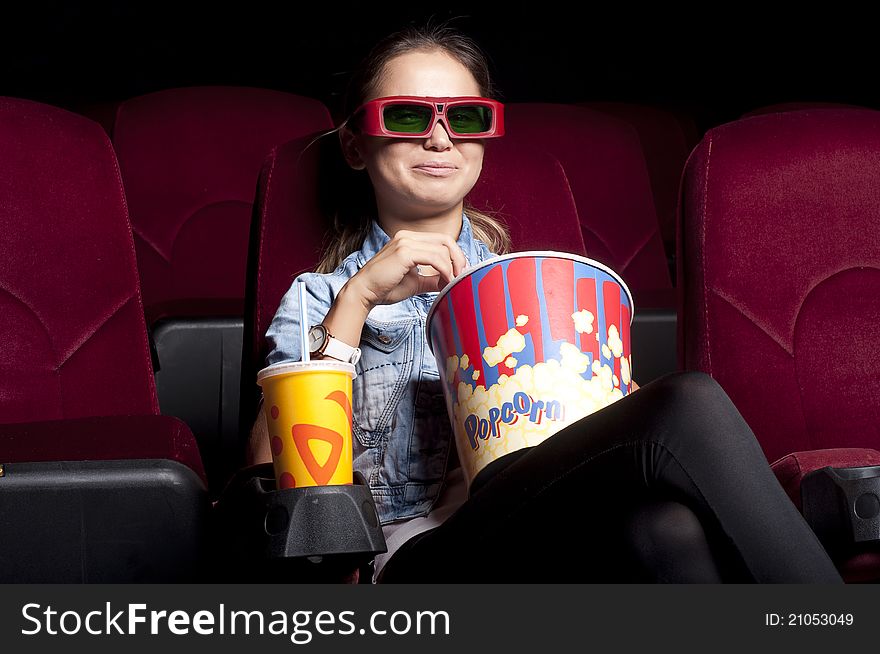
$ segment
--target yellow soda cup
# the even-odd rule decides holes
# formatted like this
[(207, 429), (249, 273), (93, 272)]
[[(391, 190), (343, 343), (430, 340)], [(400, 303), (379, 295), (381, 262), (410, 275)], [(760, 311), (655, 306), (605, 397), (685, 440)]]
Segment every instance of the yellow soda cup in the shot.
[(256, 380), (263, 390), (265, 415), (273, 458), (274, 470), (278, 489), (314, 486), (353, 484), (352, 419), (352, 381), (356, 373), (353, 365), (335, 360), (322, 359), (312, 361), (275, 364), (260, 371)]

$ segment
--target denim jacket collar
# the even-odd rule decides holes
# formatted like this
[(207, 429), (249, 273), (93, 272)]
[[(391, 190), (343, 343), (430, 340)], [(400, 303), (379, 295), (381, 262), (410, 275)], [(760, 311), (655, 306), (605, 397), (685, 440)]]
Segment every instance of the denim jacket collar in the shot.
[[(374, 221), (361, 249), (357, 254), (358, 268), (363, 267), (367, 261), (380, 251), (390, 240), (389, 236), (376, 221)], [(473, 235), (470, 220), (463, 212), (461, 229), (457, 242), (467, 258), (469, 266), (475, 264), (482, 260), (481, 252), (476, 240)]]

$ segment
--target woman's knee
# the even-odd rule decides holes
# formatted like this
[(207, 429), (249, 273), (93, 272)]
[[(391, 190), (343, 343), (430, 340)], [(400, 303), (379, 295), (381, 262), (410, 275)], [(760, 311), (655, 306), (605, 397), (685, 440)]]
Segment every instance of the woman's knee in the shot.
[(695, 427), (711, 429), (734, 423), (738, 427), (745, 427), (744, 419), (719, 383), (707, 374), (697, 371), (688, 371), (667, 375), (652, 383), (652, 387), (656, 384), (655, 392), (658, 399), (655, 405), (662, 411), (666, 411), (670, 416), (679, 417)]
[(729, 402), (729, 398), (718, 382), (709, 375), (700, 371), (684, 371), (663, 376), (651, 384), (661, 390), (673, 404), (684, 402), (691, 404), (696, 403), (708, 405), (715, 405), (721, 403)]
[(633, 546), (645, 552), (684, 549), (705, 538), (703, 527), (695, 513), (686, 505), (670, 500), (654, 500), (640, 505), (632, 510), (625, 524)]
[(702, 523), (696, 514), (686, 505), (670, 500), (655, 500), (637, 506), (624, 521), (625, 536), (632, 554), (646, 579), (652, 581), (680, 583), (716, 583), (721, 580)]

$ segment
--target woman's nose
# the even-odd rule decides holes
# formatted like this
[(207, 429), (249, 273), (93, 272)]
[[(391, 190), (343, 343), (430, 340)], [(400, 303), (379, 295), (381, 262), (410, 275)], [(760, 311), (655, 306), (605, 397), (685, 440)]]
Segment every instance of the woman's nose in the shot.
[(425, 147), (429, 149), (444, 150), (448, 149), (452, 146), (452, 142), (447, 131), (442, 123), (439, 120), (434, 126), (432, 131), (425, 140)]

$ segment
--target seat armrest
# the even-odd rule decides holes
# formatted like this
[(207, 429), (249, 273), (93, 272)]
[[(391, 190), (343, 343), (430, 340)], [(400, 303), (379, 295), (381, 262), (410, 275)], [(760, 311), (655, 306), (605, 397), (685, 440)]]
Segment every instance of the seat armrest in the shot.
[(804, 477), (811, 472), (829, 466), (838, 468), (857, 467), (880, 465), (880, 451), (866, 448), (833, 448), (790, 453), (771, 464), (771, 468), (785, 491), (799, 510), (803, 510), (801, 491), (801, 483)]
[(178, 462), (190, 468), (206, 483), (206, 478), (196, 441), (187, 425), (177, 418), (157, 415), (132, 415), (82, 418), (24, 423), (0, 424), (0, 463), (30, 463), (60, 461), (89, 461), (166, 459)]

